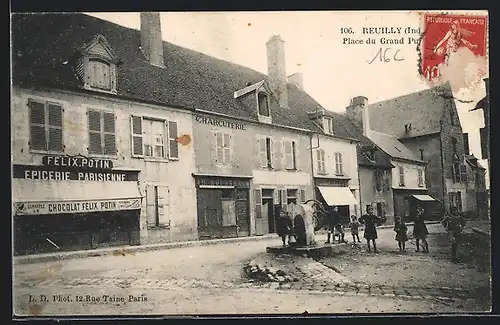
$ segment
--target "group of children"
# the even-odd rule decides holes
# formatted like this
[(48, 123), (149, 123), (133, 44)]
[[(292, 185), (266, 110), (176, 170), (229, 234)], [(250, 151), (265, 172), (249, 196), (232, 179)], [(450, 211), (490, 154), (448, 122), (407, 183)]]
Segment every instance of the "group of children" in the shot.
[[(367, 207), (367, 213), (358, 219), (355, 215), (351, 216), (349, 226), (353, 241), (353, 243), (361, 243), (359, 236), (359, 228), (364, 224), (364, 237), (367, 241), (368, 252), (371, 252), (371, 243), (373, 246), (373, 251), (377, 253), (376, 239), (378, 238), (376, 226), (386, 222), (386, 219), (375, 215), (372, 207)], [(458, 240), (465, 226), (465, 220), (460, 216), (455, 208), (452, 208), (450, 215), (445, 215), (442, 224), (448, 232), (451, 242), (451, 251), (452, 259), (456, 261), (458, 245)], [(429, 253), (429, 248), (427, 238), (429, 233), (424, 220), (424, 209), (421, 207), (417, 207), (415, 215), (413, 217), (413, 236), (416, 241), (416, 251), (419, 252), (421, 247), (423, 253)], [(335, 207), (328, 212), (328, 231), (326, 243), (330, 243), (331, 238), (333, 234), (333, 242), (337, 237), (339, 242), (346, 243), (344, 230), (338, 208)], [(406, 243), (409, 239), (408, 234), (408, 227), (400, 216), (396, 216), (393, 230), (396, 232), (395, 239), (398, 243), (400, 253), (406, 251)], [(284, 246), (285, 244), (285, 238), (293, 233), (292, 224), (291, 219), (287, 218), (286, 213), (283, 212), (280, 216), (281, 222), (278, 232), (282, 238)]]
[[(359, 229), (362, 223), (365, 225), (365, 230), (364, 237), (367, 241), (368, 251), (371, 252), (370, 241), (373, 244), (374, 252), (377, 252), (376, 243), (377, 236), (376, 225), (383, 223), (385, 219), (377, 217), (373, 213), (373, 209), (369, 207), (366, 214), (362, 216), (359, 220), (356, 216), (352, 216), (349, 225), (354, 244), (355, 242), (360, 243), (359, 234)], [(457, 260), (457, 254), (459, 237), (465, 226), (465, 221), (457, 212), (456, 208), (451, 208), (451, 214), (445, 216), (441, 223), (448, 233), (451, 243), (451, 255), (453, 260)], [(419, 252), (421, 247), (423, 253), (429, 253), (429, 248), (427, 238), (429, 233), (424, 220), (424, 209), (421, 207), (417, 207), (416, 212), (413, 219), (414, 223), (413, 228), (413, 236), (416, 242), (416, 251)], [(396, 216), (393, 230), (396, 232), (395, 239), (398, 243), (400, 253), (406, 251), (406, 243), (409, 239), (408, 234), (408, 227), (400, 216)], [(334, 236), (338, 235), (340, 242), (344, 232), (341, 224), (333, 228), (338, 231)], [(329, 244), (330, 237), (329, 235), (327, 242)]]

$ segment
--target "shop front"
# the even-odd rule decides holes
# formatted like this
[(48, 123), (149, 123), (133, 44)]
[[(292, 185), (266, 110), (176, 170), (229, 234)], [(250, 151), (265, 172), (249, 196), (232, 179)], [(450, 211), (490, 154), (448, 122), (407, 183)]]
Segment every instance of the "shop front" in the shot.
[(249, 203), (250, 177), (241, 176), (237, 177), (211, 175), (193, 174), (196, 180), (198, 227), (198, 235), (199, 239), (210, 239), (240, 237), (250, 236), (250, 218)]
[(77, 250), (120, 245), (139, 245), (139, 223), (141, 204), (141, 196), (137, 183), (139, 171), (113, 169), (112, 160), (101, 160), (84, 157), (54, 156), (47, 156), (42, 159), (42, 165), (13, 165), (13, 184), (12, 188), (13, 206), (14, 254), (19, 255), (48, 252)]
[(429, 195), (427, 190), (404, 190), (394, 189), (394, 201), (395, 215), (404, 217), (408, 221), (412, 221), (410, 216), (415, 215), (417, 207), (423, 207), (425, 212), (425, 218), (428, 220), (440, 220), (443, 215), (443, 206), (442, 202)]
[(334, 206), (338, 207), (338, 211), (342, 218), (343, 224), (348, 225), (351, 215), (358, 215), (358, 202), (355, 196), (355, 189), (350, 189), (348, 185), (350, 179), (339, 179), (315, 178), (315, 187), (316, 197), (327, 209)]

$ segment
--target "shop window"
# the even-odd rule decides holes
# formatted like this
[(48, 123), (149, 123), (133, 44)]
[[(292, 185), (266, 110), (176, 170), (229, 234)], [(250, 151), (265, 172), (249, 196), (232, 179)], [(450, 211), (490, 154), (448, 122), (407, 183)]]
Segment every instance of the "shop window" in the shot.
[(233, 200), (234, 200), (234, 190), (232, 189), (223, 189), (222, 192), (222, 199)]
[(89, 141), (88, 150), (89, 154), (107, 155), (114, 156), (117, 154), (116, 141), (116, 136), (115, 115), (114, 113), (101, 110), (89, 109), (87, 113), (88, 117)]
[(400, 166), (398, 167), (399, 175), (399, 186), (405, 186), (405, 181), (404, 166)]
[(63, 110), (62, 106), (57, 104), (46, 101), (37, 101), (30, 99), (28, 102), (29, 107), (30, 125), (30, 138), (29, 145), (31, 150), (51, 152), (64, 152), (63, 137)]
[(147, 221), (148, 227), (152, 228), (157, 227), (167, 227), (170, 225), (169, 212), (169, 189), (167, 186), (153, 185), (147, 185), (146, 190), (146, 203), (147, 207), (146, 211), (147, 215)]
[(146, 157), (164, 159), (177, 160), (179, 156), (178, 144), (177, 140), (178, 134), (177, 122), (173, 121), (168, 121), (160, 119), (155, 119), (138, 116), (131, 116), (131, 123), (132, 145), (132, 156), (137, 157)]
[(424, 183), (423, 170), (419, 169), (417, 170), (418, 174), (418, 185), (419, 187), (423, 187), (424, 185)]
[(338, 175), (344, 175), (342, 158), (342, 154), (340, 152), (336, 152), (335, 155), (335, 174)]
[(231, 134), (224, 132), (215, 132), (216, 155), (216, 163), (220, 165), (231, 165)]
[(268, 137), (266, 138), (261, 138), (257, 139), (259, 148), (259, 154), (260, 166), (264, 168), (272, 168), (273, 166), (273, 161), (274, 143), (273, 139), (272, 139)]
[(316, 151), (317, 155), (317, 162), (318, 174), (326, 174), (325, 157), (325, 153), (324, 149), (319, 149)]
[(285, 165), (285, 169), (290, 170), (295, 170), (296, 168), (296, 142), (294, 141), (285, 139), (284, 141), (283, 139), (284, 155)]

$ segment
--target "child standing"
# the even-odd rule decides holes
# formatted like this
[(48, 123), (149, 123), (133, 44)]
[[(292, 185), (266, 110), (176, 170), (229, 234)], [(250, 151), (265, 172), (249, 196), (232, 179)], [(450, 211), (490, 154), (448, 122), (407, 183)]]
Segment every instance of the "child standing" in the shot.
[(395, 221), (394, 231), (396, 232), (396, 236), (395, 239), (398, 243), (399, 247), (399, 251), (405, 252), (405, 242), (408, 241), (407, 231), (408, 229), (406, 225), (400, 216), (396, 216)]
[(357, 238), (357, 242), (359, 243), (361, 242), (359, 238), (359, 228), (360, 224), (357, 217), (353, 215), (352, 214), (351, 219), (349, 226), (351, 231), (352, 239), (353, 237), (353, 242), (355, 243)]

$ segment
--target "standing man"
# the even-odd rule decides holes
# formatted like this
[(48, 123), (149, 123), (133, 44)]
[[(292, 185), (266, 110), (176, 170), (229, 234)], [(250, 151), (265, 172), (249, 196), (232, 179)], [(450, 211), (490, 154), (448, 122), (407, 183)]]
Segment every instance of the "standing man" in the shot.
[(378, 238), (377, 234), (376, 225), (383, 223), (386, 219), (380, 218), (373, 213), (373, 206), (368, 206), (366, 211), (368, 213), (364, 215), (359, 219), (360, 223), (365, 224), (364, 237), (367, 241), (367, 246), (368, 252), (371, 252), (370, 241), (373, 243), (374, 253), (378, 253), (376, 245), (376, 239)]
[(451, 207), (451, 215), (445, 215), (444, 219), (442, 220), (442, 224), (445, 228), (448, 233), (451, 243), (451, 252), (453, 261), (457, 261), (458, 242), (460, 238), (461, 233), (462, 233), (466, 223), (464, 219), (458, 214), (456, 207)]

